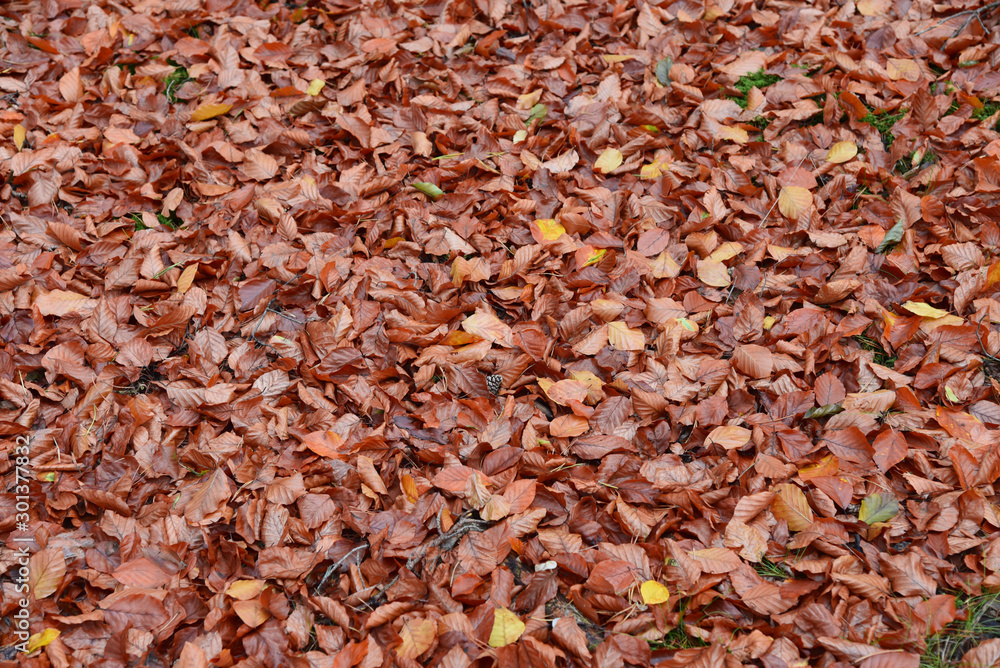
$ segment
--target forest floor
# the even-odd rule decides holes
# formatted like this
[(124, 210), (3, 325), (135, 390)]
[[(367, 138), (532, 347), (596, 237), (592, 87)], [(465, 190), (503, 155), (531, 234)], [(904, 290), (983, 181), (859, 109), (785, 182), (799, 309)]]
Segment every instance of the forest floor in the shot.
[(893, 0), (622, 0), (616, 3), (579, 0), (16, 0), (0, 3), (0, 603), (0, 666), (333, 667), (593, 666), (901, 668), (1000, 665), (1000, 3)]

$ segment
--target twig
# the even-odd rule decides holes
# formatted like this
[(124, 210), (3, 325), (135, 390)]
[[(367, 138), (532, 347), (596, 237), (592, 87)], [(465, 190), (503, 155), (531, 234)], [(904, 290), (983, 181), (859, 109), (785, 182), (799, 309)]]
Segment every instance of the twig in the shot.
[(317, 595), (322, 591), (323, 587), (332, 574), (336, 572), (338, 568), (354, 554), (354, 553), (369, 547), (367, 544), (362, 544), (352, 549), (343, 557), (334, 564), (328, 567), (322, 579), (315, 589)]
[[(452, 550), (464, 536), (472, 531), (482, 532), (492, 524), (483, 520), (477, 520), (468, 515), (462, 515), (450, 529), (433, 540), (419, 547), (407, 560), (406, 569), (412, 572), (417, 565), (432, 547), (447, 550)], [(383, 587), (380, 592), (370, 599), (370, 602), (382, 596), (399, 581), (400, 575), (398, 574)], [(437, 559), (441, 558), (439, 553)]]
[[(1000, 362), (1000, 359), (990, 354), (983, 343), (980, 334), (980, 329), (984, 320), (989, 316), (987, 312), (980, 320), (977, 324), (976, 331), (977, 339), (985, 357), (995, 362)], [(990, 329), (988, 325), (987, 329)]]
[(965, 15), (969, 16), (956, 31), (952, 35), (953, 38), (960, 34), (974, 19), (978, 20), (985, 31), (988, 31), (982, 19), (982, 15), (1000, 6), (1000, 0), (997, 0), (978, 9), (960, 11), (943, 19), (936, 24), (932, 26), (919, 31), (913, 34), (918, 36), (935, 29), (943, 25), (954, 18)]

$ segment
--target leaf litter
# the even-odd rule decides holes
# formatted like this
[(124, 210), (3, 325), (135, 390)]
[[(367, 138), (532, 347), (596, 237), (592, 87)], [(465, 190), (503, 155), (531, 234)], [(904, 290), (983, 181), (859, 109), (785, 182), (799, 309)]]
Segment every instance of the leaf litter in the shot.
[[(1000, 658), (998, 509), (1000, 160), (996, 4), (951, 6), (877, 0), (841, 3), (485, 1), (253, 3), (243, 0), (98, 2), (5, 2), (0, 57), (0, 428), (3, 434), (4, 618), (29, 596), (30, 640), (0, 624), (5, 660), (28, 650), (24, 665), (338, 666), (995, 665)], [(16, 522), (16, 478), (29, 470), (30, 521)], [(30, 552), (26, 595), (15, 589), (18, 547)], [(30, 438), (27, 464), (15, 453)]]

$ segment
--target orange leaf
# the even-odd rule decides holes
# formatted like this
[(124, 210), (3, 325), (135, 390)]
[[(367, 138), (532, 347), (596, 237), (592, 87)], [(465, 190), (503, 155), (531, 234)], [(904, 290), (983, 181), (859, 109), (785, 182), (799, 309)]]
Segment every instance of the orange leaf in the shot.
[(229, 104), (205, 103), (196, 108), (192, 113), (190, 120), (196, 122), (207, 120), (226, 114), (231, 110), (233, 105)]
[(586, 418), (576, 415), (566, 415), (555, 418), (549, 425), (549, 433), (554, 437), (572, 437), (579, 436), (585, 433), (589, 430), (589, 422)]
[(414, 479), (410, 474), (402, 474), (400, 481), (401, 487), (406, 497), (411, 503), (415, 503), (419, 497), (419, 492)]
[(707, 437), (705, 443), (706, 445), (713, 444), (718, 445), (728, 450), (740, 449), (748, 443), (752, 434), (750, 430), (737, 426), (728, 425), (715, 428)]
[(742, 563), (735, 553), (728, 549), (717, 547), (691, 551), (689, 555), (698, 562), (704, 572), (716, 574), (727, 573), (732, 571), (740, 567)]
[(552, 242), (558, 239), (567, 232), (565, 228), (553, 219), (537, 219), (531, 223), (530, 228), (533, 236), (538, 243), (543, 244), (547, 242)]
[(778, 201), (778, 206), (779, 210), (783, 215), (792, 220), (796, 220), (812, 206), (812, 194), (805, 188), (798, 186), (785, 186), (780, 190)]
[(66, 573), (66, 564), (62, 548), (47, 548), (30, 556), (28, 564), (28, 582), (30, 590), (36, 600), (44, 599), (57, 591)]
[(178, 277), (177, 286), (178, 294), (184, 295), (189, 290), (193, 283), (199, 267), (200, 266), (196, 263), (186, 267), (179, 278)]
[(233, 610), (242, 621), (248, 626), (252, 628), (256, 628), (265, 622), (271, 617), (271, 613), (263, 606), (260, 600), (256, 599), (250, 600), (237, 600), (232, 605)]
[(772, 501), (772, 514), (778, 519), (784, 519), (787, 523), (790, 530), (795, 531), (803, 531), (812, 524), (814, 517), (812, 510), (805, 495), (799, 487), (791, 484), (783, 484), (778, 486), (777, 493)]
[(78, 315), (85, 316), (91, 314), (97, 305), (98, 301), (74, 292), (59, 290), (54, 290), (35, 299), (34, 305), (43, 316), (57, 316)]
[(437, 623), (432, 619), (405, 620), (398, 632), (402, 642), (396, 649), (398, 656), (406, 659), (415, 660), (430, 648), (436, 638), (437, 632)]
[(262, 593), (266, 585), (263, 580), (239, 580), (231, 583), (225, 593), (235, 599), (243, 601), (254, 599)]
[(486, 340), (493, 342), (504, 342), (509, 341), (511, 334), (510, 328), (504, 323), (491, 311), (479, 311), (462, 322), (462, 328), (467, 332)]
[(336, 433), (331, 431), (319, 431), (308, 434), (303, 440), (303, 444), (316, 454), (322, 457), (336, 458), (341, 454), (339, 448), (343, 442), (342, 438)]

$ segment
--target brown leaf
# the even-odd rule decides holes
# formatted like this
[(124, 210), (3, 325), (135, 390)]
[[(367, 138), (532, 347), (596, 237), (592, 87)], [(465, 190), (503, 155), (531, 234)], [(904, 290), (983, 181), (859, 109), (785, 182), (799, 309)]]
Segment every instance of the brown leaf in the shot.
[(773, 369), (773, 362), (770, 349), (757, 345), (740, 345), (735, 348), (733, 355), (733, 363), (739, 371), (753, 378), (767, 378), (771, 376)]

